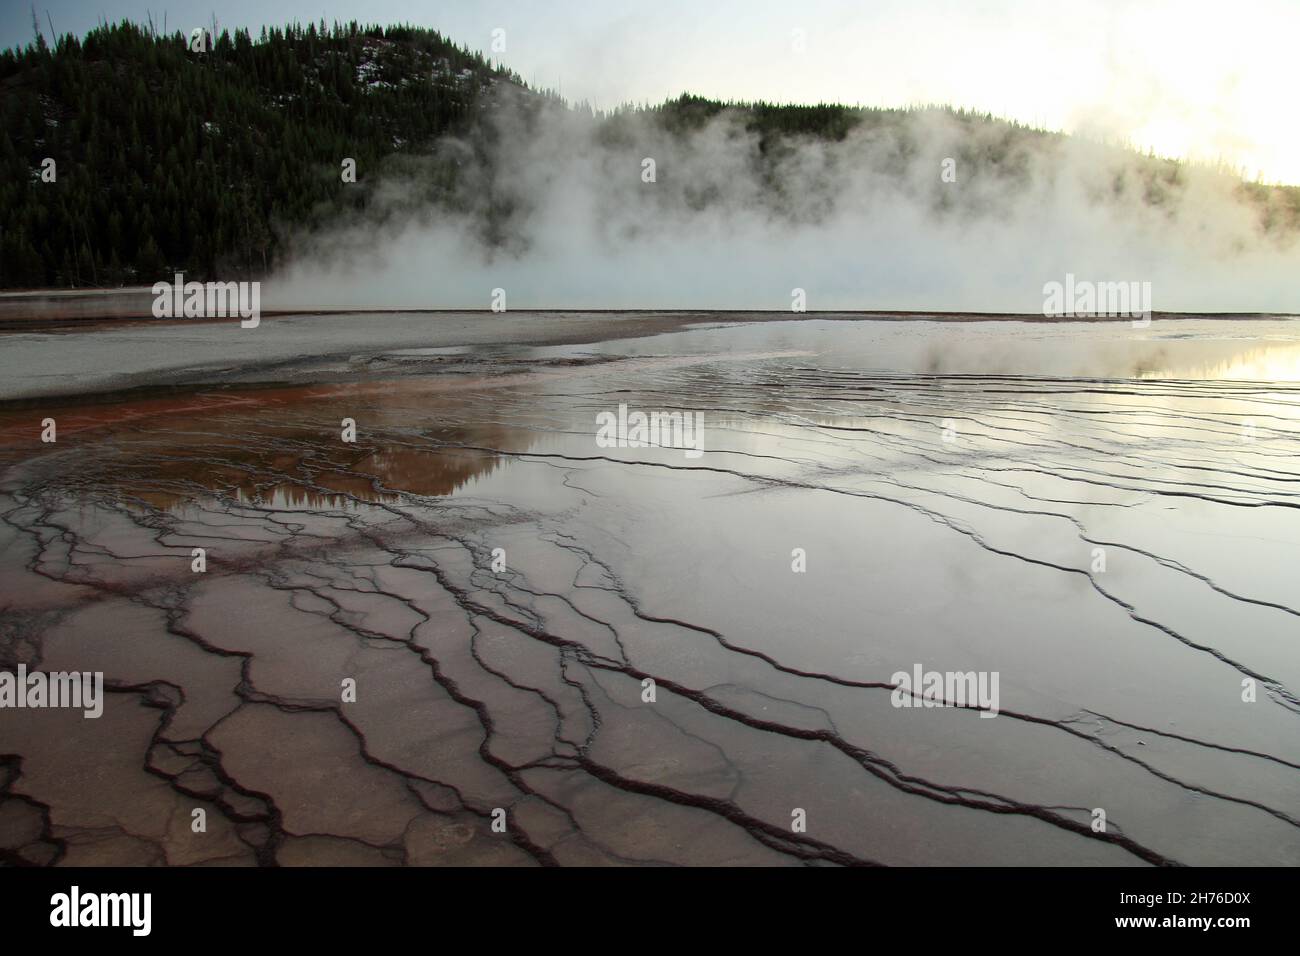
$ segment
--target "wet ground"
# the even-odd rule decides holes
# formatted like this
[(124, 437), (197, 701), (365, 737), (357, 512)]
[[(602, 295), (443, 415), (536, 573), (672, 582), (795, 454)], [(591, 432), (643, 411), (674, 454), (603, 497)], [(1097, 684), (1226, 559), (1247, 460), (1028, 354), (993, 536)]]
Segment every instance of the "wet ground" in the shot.
[[(0, 666), (103, 672), (109, 689), (102, 718), (56, 709), (0, 710), (0, 851), (9, 862), (81, 864), (1300, 864), (1300, 482), (1300, 324), (1285, 321), (1064, 324), (807, 321), (687, 324), (651, 335), (610, 318), (554, 319), (552, 340), (502, 316), (498, 340), (371, 316), (355, 353), (314, 345), (294, 359), (289, 326), (263, 320), (278, 348), (186, 368), (181, 347), (213, 334), (207, 327), (159, 326), (0, 338), (9, 407), (0, 411)], [(598, 443), (598, 415), (628, 410), (699, 412), (704, 452)], [(901, 707), (894, 674), (921, 670), (998, 675), (998, 706)], [(91, 376), (32, 381), (61, 367), (91, 368), (107, 344), (136, 363), (130, 382)], [(170, 389), (61, 400), (32, 397), (148, 383), (150, 375)], [(40, 442), (44, 418), (57, 422), (57, 442)]]

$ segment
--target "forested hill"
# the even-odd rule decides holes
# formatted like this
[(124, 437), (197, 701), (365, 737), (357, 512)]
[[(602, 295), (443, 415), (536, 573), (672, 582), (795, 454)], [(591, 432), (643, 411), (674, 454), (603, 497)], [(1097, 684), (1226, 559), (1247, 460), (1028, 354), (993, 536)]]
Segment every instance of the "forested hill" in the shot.
[[(757, 139), (756, 170), (778, 206), (786, 187), (774, 173), (802, 137), (841, 141), (854, 130), (881, 143), (889, 173), (901, 177), (917, 154), (911, 111), (827, 105), (785, 106), (761, 103), (726, 103), (685, 95), (658, 105), (594, 114), (585, 104), (568, 108), (552, 94), (528, 89), (518, 76), (429, 29), (321, 23), (265, 31), (255, 40), (245, 29), (210, 37), (203, 52), (195, 52), (190, 35), (124, 23), (95, 29), (82, 40), (64, 35), (51, 50), (43, 38), (0, 57), (0, 288), (101, 287), (152, 283), (178, 269), (199, 280), (260, 276), (285, 260), (291, 238), (308, 237), (342, 216), (383, 222), (397, 208), (405, 214), (433, 203), (472, 203), (489, 244), (508, 235), (519, 197), (492, 187), (492, 164), (523, 144), (503, 141), (494, 124), (481, 121), (504, 98), (534, 115), (549, 104), (593, 123), (598, 142), (633, 147), (648, 128), (668, 136), (688, 136), (727, 110)], [(1063, 137), (981, 115), (938, 108), (962, 133), (952, 151), (963, 167), (1014, 185), (1025, 178), (1029, 156)], [(1300, 229), (1300, 188), (1263, 186), (1231, 179), (1257, 210), (1263, 231)], [(1113, 150), (1136, 171), (1141, 202), (1158, 205), (1186, 185), (1182, 164)], [(341, 174), (343, 159), (354, 159), (361, 188), (348, 188)], [(376, 187), (390, 172), (403, 189), (399, 198)], [(455, 136), (458, 148), (433, 150), (434, 142)], [(708, 203), (707, 190), (687, 201)]]
[[(418, 149), (472, 121), (483, 99), (500, 81), (521, 86), (519, 78), (428, 29), (310, 25), (265, 31), (256, 41), (244, 30), (217, 35), (204, 53), (191, 52), (189, 35), (164, 35), (126, 22), (94, 30), (82, 40), (64, 35), (51, 50), (42, 39), (20, 50), (0, 53), (0, 210), (0, 287), (105, 286), (153, 281), (172, 268), (185, 268), (199, 278), (220, 272), (261, 273), (275, 261), (281, 226), (307, 224), (349, 198), (342, 188), (341, 161), (351, 157), (363, 171), (393, 151)], [(41, 180), (44, 158), (54, 158), (54, 184)]]

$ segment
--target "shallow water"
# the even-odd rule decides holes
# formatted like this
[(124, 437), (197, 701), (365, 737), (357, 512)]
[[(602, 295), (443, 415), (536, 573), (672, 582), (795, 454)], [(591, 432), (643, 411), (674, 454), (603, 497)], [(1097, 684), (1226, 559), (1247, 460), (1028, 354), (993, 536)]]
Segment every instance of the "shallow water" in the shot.
[[(1300, 542), (1300, 327), (1287, 321), (1066, 324), (806, 321), (701, 325), (670, 334), (552, 345), (387, 341), (379, 323), (363, 371), (279, 388), (234, 388), (0, 412), (0, 577), (5, 665), (104, 672), (111, 689), (101, 719), (55, 710), (0, 711), (8, 797), (0, 806), (0, 847), (39, 862), (485, 863), (1300, 864), (1300, 604), (1294, 597)], [(601, 446), (596, 417), (619, 408), (700, 413), (704, 450)], [(997, 706), (901, 707), (894, 674), (921, 670), (998, 675)], [(58, 421), (58, 443), (38, 442), (43, 417)], [(207, 810), (207, 832), (191, 831), (193, 809)], [(343, 419), (356, 420), (356, 443), (340, 440)], [(207, 571), (191, 570), (194, 547), (206, 549)]]

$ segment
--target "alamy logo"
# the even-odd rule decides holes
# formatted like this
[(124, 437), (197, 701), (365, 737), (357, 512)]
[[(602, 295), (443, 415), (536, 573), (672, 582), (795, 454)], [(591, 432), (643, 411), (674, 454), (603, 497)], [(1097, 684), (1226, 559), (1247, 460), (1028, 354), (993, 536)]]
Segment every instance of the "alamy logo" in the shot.
[(256, 328), (260, 321), (260, 282), (184, 282), (182, 273), (175, 273), (175, 283), (159, 280), (150, 290), (155, 297), (151, 311), (155, 318), (217, 318), (241, 316), (241, 328)]
[(1054, 280), (1043, 285), (1044, 302), (1042, 314), (1046, 317), (1128, 317), (1135, 320), (1132, 324), (1135, 328), (1149, 326), (1151, 319), (1151, 285), (1150, 281), (1114, 282), (1095, 282), (1075, 279), (1074, 273), (1066, 273), (1064, 285)]
[(954, 672), (922, 671), (922, 664), (916, 663), (912, 672), (894, 672), (889, 682), (896, 686), (891, 695), (891, 704), (897, 708), (924, 707), (968, 707), (980, 709), (980, 718), (995, 718), (999, 712), (999, 672)]
[(85, 718), (96, 719), (103, 714), (103, 672), (53, 672), (48, 674), (36, 671), (29, 674), (25, 664), (19, 664), (16, 673), (0, 670), (0, 708), (66, 708), (83, 709)]
[(688, 459), (700, 458), (703, 453), (703, 412), (656, 412), (629, 411), (627, 404), (619, 404), (618, 412), (604, 411), (596, 415), (597, 432), (596, 441), (599, 448), (634, 448), (655, 447), (683, 449)]
[(78, 886), (73, 885), (68, 893), (56, 893), (51, 898), (50, 925), (56, 927), (130, 927), (136, 937), (149, 936), (151, 929), (151, 893), (81, 893)]

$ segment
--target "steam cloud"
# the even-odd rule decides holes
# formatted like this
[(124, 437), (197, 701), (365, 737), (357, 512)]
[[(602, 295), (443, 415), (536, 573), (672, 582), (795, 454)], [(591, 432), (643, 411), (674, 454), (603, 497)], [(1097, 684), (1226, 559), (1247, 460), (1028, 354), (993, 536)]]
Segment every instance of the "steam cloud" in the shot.
[[(671, 133), (650, 113), (623, 113), (605, 121), (558, 104), (502, 95), (476, 140), (444, 140), (416, 169), (373, 173), (369, 188), (369, 216), (295, 239), (295, 255), (265, 290), (271, 308), (488, 308), (493, 288), (505, 289), (508, 308), (711, 309), (790, 310), (792, 289), (805, 289), (808, 310), (936, 310), (1040, 313), (1044, 284), (1071, 274), (1092, 281), (1151, 281), (1156, 311), (1300, 312), (1300, 249), (1295, 228), (1263, 230), (1267, 201), (1247, 201), (1235, 176), (1196, 165), (1173, 167), (1116, 148), (935, 110), (880, 114), (837, 141), (791, 136), (765, 146), (735, 113), (725, 112), (690, 132)], [(428, 182), (452, 168), (457, 182), (449, 201), (428, 201)], [(956, 182), (942, 182), (941, 163), (956, 159)], [(642, 160), (655, 160), (656, 182), (642, 182)]]

